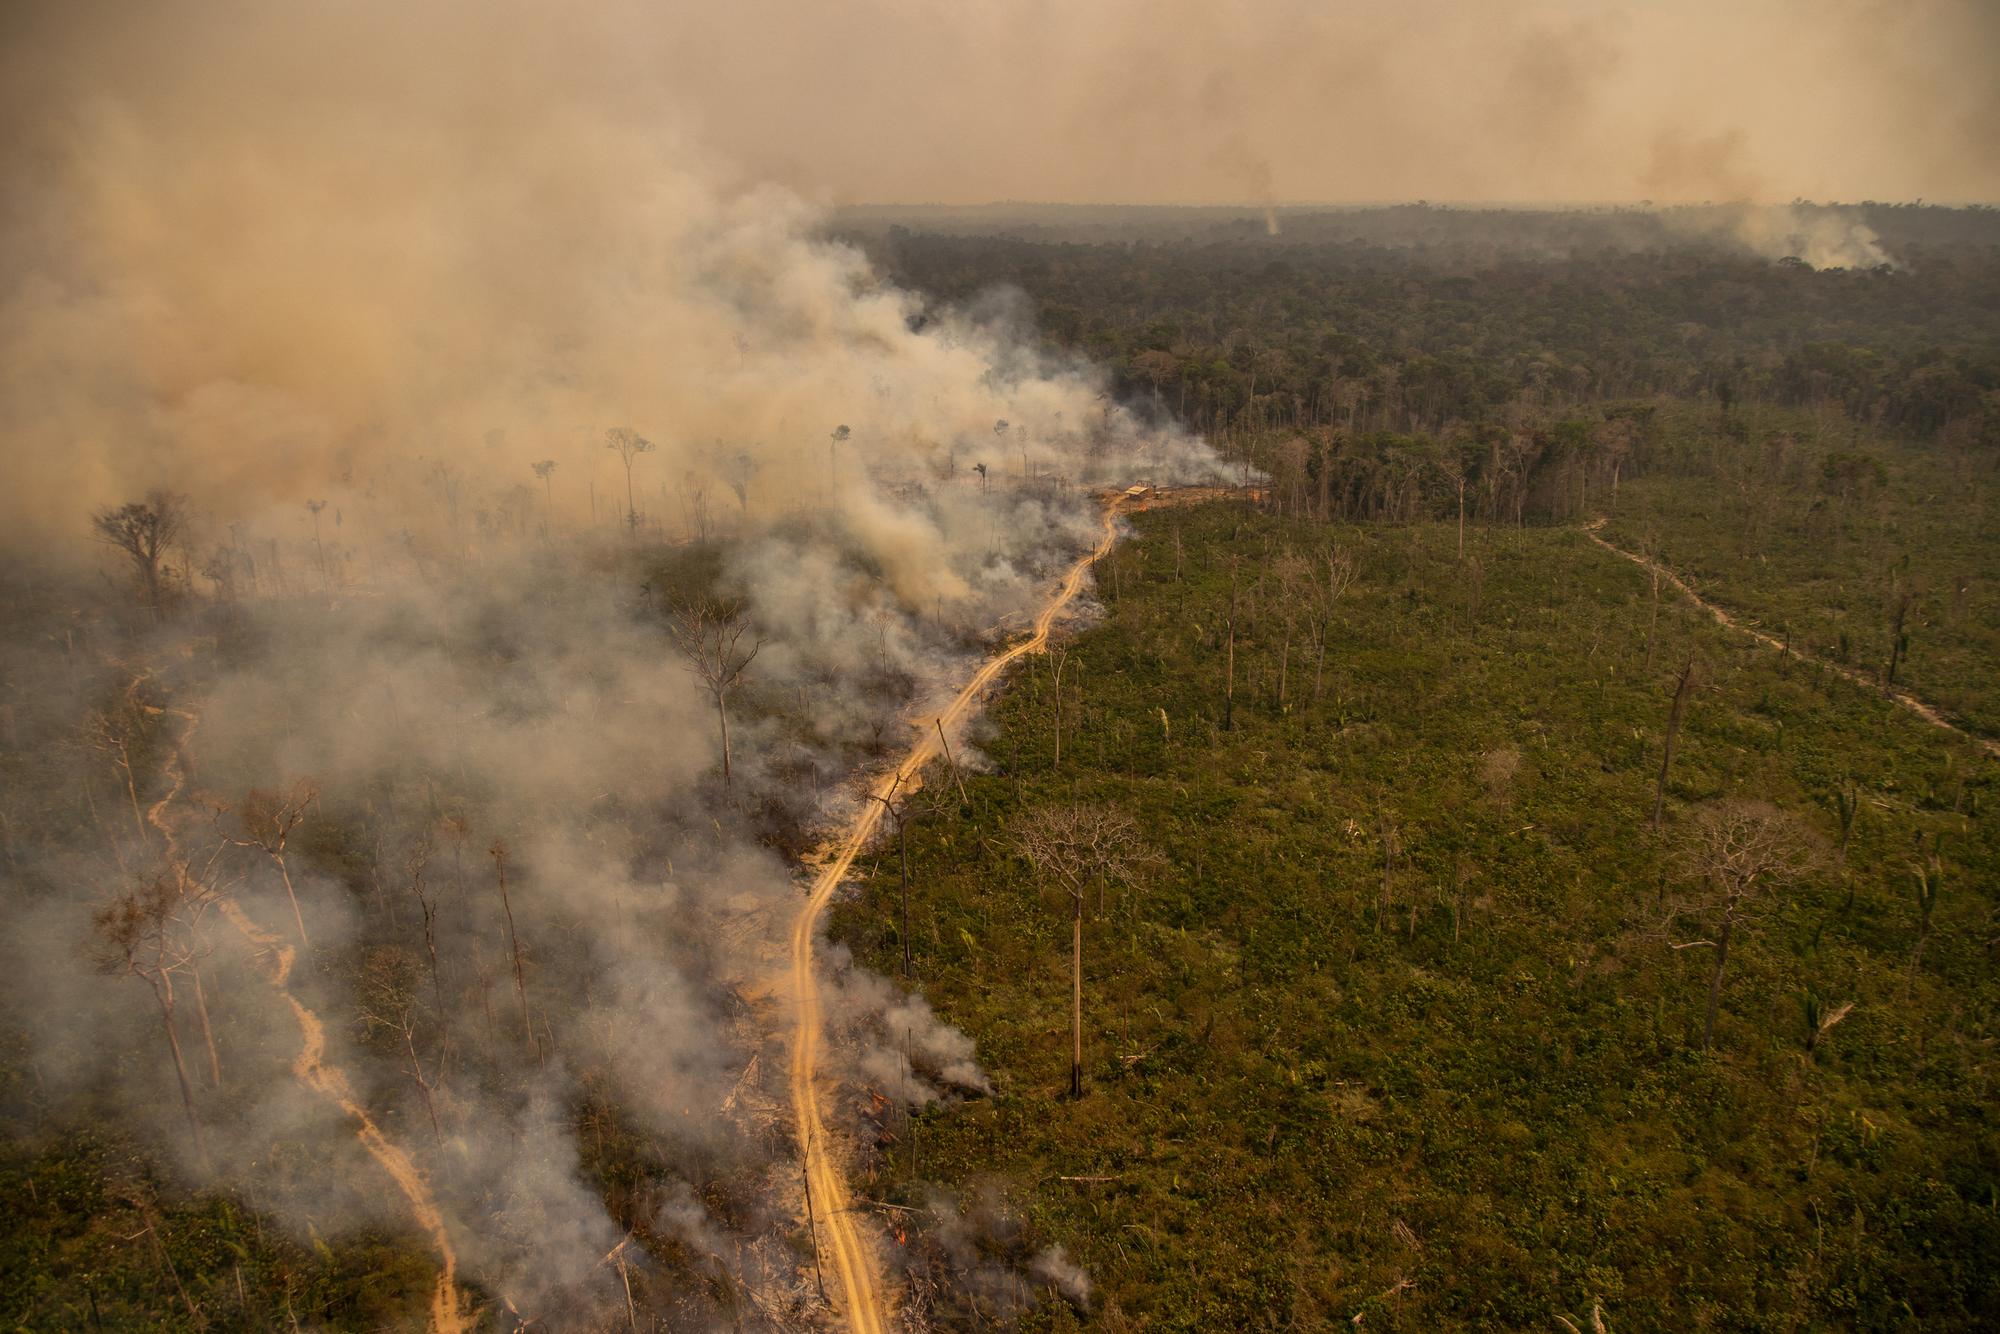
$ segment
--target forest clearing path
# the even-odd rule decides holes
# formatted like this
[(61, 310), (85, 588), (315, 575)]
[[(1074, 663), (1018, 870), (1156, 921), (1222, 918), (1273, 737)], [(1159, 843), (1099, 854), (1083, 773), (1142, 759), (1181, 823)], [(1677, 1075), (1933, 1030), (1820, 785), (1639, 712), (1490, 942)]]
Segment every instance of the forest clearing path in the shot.
[(806, 900), (792, 925), (790, 961), (797, 1016), (789, 1078), (806, 1181), (816, 1252), (822, 1229), (842, 1293), (847, 1326), (858, 1334), (883, 1334), (889, 1314), (874, 1248), (855, 1221), (842, 1172), (829, 1151), (816, 1060), (822, 1036), (822, 1018), (815, 966), (816, 927), (855, 859), (880, 825), (885, 802), (940, 753), (944, 736), (967, 716), (983, 693), (1011, 663), (1046, 646), (1055, 619), (1076, 597), (1091, 566), (1108, 552), (1116, 540), (1116, 519), (1125, 497), (1120, 494), (1104, 503), (1101, 538), (1093, 550), (1077, 559), (1037, 615), (1030, 635), (990, 658), (934, 719), (926, 717), (910, 750), (896, 768), (878, 777), (848, 827), (814, 856), (818, 869)]
[[(1584, 535), (1601, 548), (1658, 575), (1725, 628), (1736, 631), (1782, 653), (1792, 652), (1783, 641), (1750, 625), (1701, 596), (1684, 579), (1669, 568), (1638, 553), (1626, 551), (1599, 535), (1608, 518), (1601, 516), (1580, 528)], [(1932, 725), (1966, 739), (1990, 755), (2000, 759), (2000, 742), (1977, 736), (1946, 719), (1934, 706), (1907, 692), (1884, 686), (1860, 672), (1823, 659), (1800, 654), (1801, 658), (1864, 689), (1878, 693)]]

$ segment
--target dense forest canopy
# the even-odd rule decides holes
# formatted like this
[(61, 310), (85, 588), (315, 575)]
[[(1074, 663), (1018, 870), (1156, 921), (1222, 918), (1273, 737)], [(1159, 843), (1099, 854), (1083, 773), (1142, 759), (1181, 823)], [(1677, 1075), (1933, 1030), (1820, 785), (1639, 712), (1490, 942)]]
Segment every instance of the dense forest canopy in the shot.
[[(1848, 210), (1795, 206), (1775, 225), (1746, 230), (1744, 208), (1560, 212), (1410, 206), (1265, 215), (1257, 210), (1111, 209), (853, 210), (841, 222), (889, 275), (946, 303), (967, 301), (995, 286), (1026, 292), (1030, 316), (1052, 342), (1086, 351), (1113, 366), (1121, 392), (1207, 431), (1268, 426), (1435, 433), (1501, 418), (1518, 403), (1545, 409), (1664, 393), (1838, 408), (1857, 420), (1930, 437), (1949, 433), (1993, 447), (2000, 438), (2000, 212), (1984, 207), (1958, 209), (1871, 204)], [(1791, 253), (1829, 225), (1861, 229), (1883, 256), (1872, 268), (1815, 270)]]

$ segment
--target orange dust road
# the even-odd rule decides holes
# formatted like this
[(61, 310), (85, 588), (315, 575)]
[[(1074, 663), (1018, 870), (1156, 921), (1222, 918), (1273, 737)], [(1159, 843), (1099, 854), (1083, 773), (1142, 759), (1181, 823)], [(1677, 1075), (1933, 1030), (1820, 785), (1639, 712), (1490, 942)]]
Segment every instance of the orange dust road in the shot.
[[(797, 1129), (816, 1226), (816, 1244), (832, 1263), (848, 1327), (857, 1334), (880, 1334), (887, 1327), (889, 1313), (874, 1251), (851, 1211), (846, 1184), (828, 1148), (816, 1062), (822, 1035), (822, 1018), (814, 958), (817, 922), (856, 858), (880, 823), (884, 801), (871, 799), (863, 803), (847, 829), (820, 851), (820, 868), (793, 926), (791, 937), (791, 976), (797, 1007), (790, 1079)], [(885, 801), (940, 752), (940, 728), (949, 731), (967, 715), (983, 692), (1014, 660), (1044, 648), (1057, 615), (1075, 599), (1091, 566), (1112, 548), (1122, 496), (1109, 499), (1104, 507), (1102, 535), (1094, 550), (1077, 560), (1035, 619), (1031, 635), (994, 656), (980, 668), (932, 723), (927, 719), (909, 753), (893, 771), (881, 775), (870, 791)]]

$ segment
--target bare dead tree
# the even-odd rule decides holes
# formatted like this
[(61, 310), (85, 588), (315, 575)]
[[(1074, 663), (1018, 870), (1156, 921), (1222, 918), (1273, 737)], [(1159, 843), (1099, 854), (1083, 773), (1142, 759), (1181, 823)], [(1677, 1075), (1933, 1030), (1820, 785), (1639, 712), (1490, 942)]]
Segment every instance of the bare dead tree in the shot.
[(128, 803), (140, 841), (148, 841), (149, 833), (137, 795), (134, 765), (134, 749), (143, 726), (143, 707), (130, 692), (120, 696), (116, 704), (91, 710), (86, 719), (86, 738), (91, 746), (105, 755), (119, 773), (128, 796)]
[(1313, 702), (1317, 705), (1322, 693), (1323, 671), (1334, 616), (1339, 603), (1351, 586), (1355, 577), (1355, 563), (1351, 553), (1331, 543), (1316, 559), (1305, 566), (1305, 607), (1315, 652)]
[(1052, 704), (1053, 746), (1052, 771), (1059, 771), (1062, 751), (1063, 694), (1063, 678), (1068, 659), (1067, 646), (1053, 645), (1048, 650), (1047, 657), (1052, 685)]
[(1222, 731), (1233, 731), (1233, 713), (1235, 678), (1235, 652), (1239, 606), (1238, 558), (1231, 556), (1230, 561), (1231, 578), (1230, 595), (1225, 624), (1225, 683)]
[(724, 468), (724, 479), (738, 500), (741, 516), (747, 521), (748, 505), (748, 486), (760, 470), (759, 465), (746, 453), (738, 452), (727, 461)]
[(237, 828), (233, 831), (224, 824), (224, 816), (232, 812), (225, 804), (216, 806), (215, 825), (226, 841), (235, 846), (259, 850), (276, 866), (293, 912), (301, 946), (310, 946), (286, 856), (289, 838), (304, 821), (307, 807), (319, 796), (316, 783), (310, 779), (300, 779), (287, 793), (251, 789), (234, 809)]
[[(204, 1136), (196, 1113), (189, 1074), (177, 1030), (177, 976), (194, 968), (199, 950), (200, 920), (213, 901), (213, 891), (205, 884), (177, 868), (153, 876), (99, 908), (92, 917), (94, 960), (100, 972), (109, 976), (133, 976), (146, 983), (156, 1000), (175, 1071), (193, 1146), (203, 1163), (208, 1157)], [(219, 1080), (219, 1063), (212, 1070)]]
[(502, 840), (495, 839), (488, 849), (494, 862), (496, 880), (502, 903), (515, 987), (528, 1043), (540, 1053), (540, 1048), (534, 1030), (526, 991), (523, 955), (519, 944), (508, 891), (507, 866), (507, 850)]
[(1909, 613), (1917, 595), (1918, 588), (1898, 577), (1891, 585), (1889, 605), (1890, 654), (1883, 673), (1884, 687), (1895, 687), (1898, 672), (1906, 656), (1910, 640), (1905, 627)]
[(1404, 849), (1395, 815), (1386, 806), (1378, 809), (1378, 832), (1382, 849), (1381, 885), (1376, 923), (1377, 934), (1382, 932), (1393, 903), (1393, 892), (1397, 860)]
[(448, 1043), (448, 1012), (445, 1006), (441, 978), (441, 964), (438, 946), (438, 922), (442, 894), (428, 883), (428, 867), (435, 849), (434, 834), (426, 827), (412, 847), (405, 864), (411, 894), (417, 899), (435, 1007), (440, 1023), (441, 1039)]
[(417, 973), (421, 966), (408, 952), (394, 945), (372, 950), (363, 964), (360, 1014), (366, 1030), (387, 1029), (402, 1045), (407, 1073), (417, 1087), (437, 1142), (442, 1144), (442, 1132), (434, 1098), (441, 1078), (442, 1056), (436, 1069), (427, 1075), (418, 1047)]
[(715, 703), (720, 731), (724, 787), (732, 784), (732, 764), (727, 700), (764, 644), (758, 637), (746, 651), (740, 643), (750, 628), (737, 603), (699, 597), (685, 602), (669, 613), (669, 631), (686, 658), (690, 670), (704, 683)]
[(907, 842), (907, 826), (910, 813), (908, 800), (896, 801), (896, 791), (902, 781), (899, 776), (887, 796), (869, 793), (870, 799), (880, 802), (895, 828), (900, 861), (901, 913), (900, 929), (903, 976), (912, 976), (912, 952), (909, 897), (911, 881)]
[(1656, 831), (1661, 827), (1665, 793), (1678, 735), (1688, 698), (1696, 676), (1696, 664), (1691, 652), (1677, 681), (1664, 736), (1662, 764), (1658, 778), (1651, 822)]
[(1073, 804), (1036, 808), (1016, 825), (1013, 841), (1038, 874), (1069, 897), (1072, 914), (1072, 1047), (1070, 1094), (1079, 1098), (1083, 1092), (1082, 985), (1082, 930), (1090, 888), (1098, 889), (1100, 912), (1107, 885), (1134, 883), (1147, 859), (1136, 822), (1122, 811), (1095, 805)]
[(633, 485), (632, 463), (637, 455), (652, 451), (654, 444), (629, 427), (615, 427), (606, 432), (607, 448), (619, 454), (624, 467), (628, 493), (628, 510), (627, 517), (628, 533), (636, 539), (637, 525), (636, 503)]
[(1800, 818), (1763, 801), (1731, 799), (1705, 805), (1687, 826), (1675, 851), (1682, 871), (1694, 888), (1693, 895), (1670, 908), (1670, 924), (1686, 916), (1706, 921), (1710, 935), (1698, 939), (1672, 942), (1672, 949), (1713, 948), (1715, 960), (1708, 987), (1702, 1038), (1702, 1049), (1710, 1047), (1730, 951), (1737, 935), (1752, 925), (1770, 900), (1813, 872), (1822, 863), (1818, 835)]
[(312, 517), (316, 554), (322, 577), (323, 594), (330, 597), (330, 579), (321, 536), (320, 516), (327, 504), (324, 499), (307, 499), (305, 505)]
[(545, 538), (549, 535), (553, 513), (552, 490), (552, 474), (558, 465), (556, 461), (547, 459), (531, 463), (531, 468), (535, 476), (544, 482), (545, 496), (545, 514), (543, 527)]
[(164, 581), (163, 560), (168, 550), (180, 540), (187, 522), (186, 496), (157, 489), (149, 491), (143, 500), (99, 510), (92, 515), (93, 537), (125, 555), (132, 566), (149, 609), (157, 620), (164, 610)]

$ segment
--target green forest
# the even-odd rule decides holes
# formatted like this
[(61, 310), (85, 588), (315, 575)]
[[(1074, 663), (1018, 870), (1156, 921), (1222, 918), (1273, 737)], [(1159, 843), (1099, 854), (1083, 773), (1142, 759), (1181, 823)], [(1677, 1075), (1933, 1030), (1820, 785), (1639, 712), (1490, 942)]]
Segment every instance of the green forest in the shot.
[[(883, 1191), (919, 1203), (932, 1180), (1006, 1197), (1039, 1236), (1061, 1240), (1099, 1285), (1088, 1312), (1042, 1307), (1038, 1322), (1121, 1328), (1548, 1328), (1601, 1308), (1609, 1329), (1984, 1328), (2000, 1303), (1992, 1117), (1996, 846), (1994, 758), (1814, 666), (1724, 632), (1670, 591), (1656, 610), (1647, 576), (1566, 528), (1472, 528), (1462, 555), (1452, 524), (1319, 525), (1218, 504), (1140, 515), (1135, 539), (1099, 572), (1105, 615), (1053, 659), (1022, 669), (994, 710), (986, 775), (933, 774), (907, 818), (910, 948), (924, 994), (976, 1040), (994, 1095), (881, 1126)], [(1068, 906), (1021, 838), (1048, 811), (1111, 809), (1130, 817), (1134, 867), (1091, 889), (1084, 924), (1085, 1097), (1067, 1097)], [(1726, 963), (1712, 1038), (1704, 1042), (1704, 1008), (1722, 916), (1710, 842), (1727, 817), (1765, 825), (1775, 840)], [(835, 928), (883, 972), (899, 967), (902, 879), (892, 847)], [(1682, 670), (1694, 679), (1657, 823), (1662, 740)], [(1327, 558), (1353, 569), (1343, 595), (1326, 602)]]

